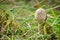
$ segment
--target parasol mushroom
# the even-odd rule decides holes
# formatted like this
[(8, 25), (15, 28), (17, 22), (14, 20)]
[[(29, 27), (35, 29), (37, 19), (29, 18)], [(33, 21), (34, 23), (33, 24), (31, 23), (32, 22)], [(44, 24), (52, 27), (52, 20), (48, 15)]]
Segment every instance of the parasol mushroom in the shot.
[(38, 22), (38, 33), (40, 34), (44, 34), (44, 29), (43, 31), (44, 27), (44, 24), (46, 20), (47, 16), (45, 10), (42, 8), (40, 8), (36, 10), (35, 14), (35, 18)]

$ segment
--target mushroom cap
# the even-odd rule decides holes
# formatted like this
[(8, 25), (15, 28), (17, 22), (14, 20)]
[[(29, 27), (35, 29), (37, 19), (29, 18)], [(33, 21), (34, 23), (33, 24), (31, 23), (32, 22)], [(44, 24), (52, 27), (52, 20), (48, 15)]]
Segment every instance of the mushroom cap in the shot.
[(35, 19), (41, 24), (45, 22), (47, 14), (46, 16), (46, 14), (45, 10), (42, 8), (40, 8), (36, 10), (35, 13)]

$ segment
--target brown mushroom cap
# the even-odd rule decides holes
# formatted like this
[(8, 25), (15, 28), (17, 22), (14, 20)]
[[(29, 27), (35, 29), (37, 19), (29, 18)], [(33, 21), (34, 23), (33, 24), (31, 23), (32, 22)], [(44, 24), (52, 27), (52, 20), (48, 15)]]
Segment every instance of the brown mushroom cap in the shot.
[(47, 14), (46, 16), (46, 14), (45, 10), (42, 8), (40, 8), (36, 10), (35, 15), (35, 19), (40, 23), (38, 24), (43, 24), (45, 22)]

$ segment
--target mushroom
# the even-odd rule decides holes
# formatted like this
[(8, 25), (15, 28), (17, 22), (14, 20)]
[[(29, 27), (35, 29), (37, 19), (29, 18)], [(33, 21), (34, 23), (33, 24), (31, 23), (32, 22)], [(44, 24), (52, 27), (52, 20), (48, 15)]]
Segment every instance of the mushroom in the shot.
[(40, 34), (44, 34), (44, 29), (43, 31), (44, 27), (44, 24), (46, 20), (47, 16), (47, 15), (44, 9), (42, 8), (40, 8), (36, 10), (35, 13), (35, 18), (38, 22), (38, 33)]

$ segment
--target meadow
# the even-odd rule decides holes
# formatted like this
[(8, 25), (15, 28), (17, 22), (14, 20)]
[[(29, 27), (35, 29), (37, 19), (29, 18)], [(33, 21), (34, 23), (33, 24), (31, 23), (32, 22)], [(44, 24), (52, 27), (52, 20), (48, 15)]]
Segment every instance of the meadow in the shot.
[[(44, 2), (44, 0), (40, 1), (42, 0), (35, 2), (37, 1), (30, 1), (32, 2), (25, 0), (20, 0), (16, 1), (16, 2), (17, 3), (13, 2), (12, 3), (8, 1), (0, 1), (0, 37), (1, 35), (0, 39), (3, 40), (60, 40), (60, 1), (59, 0), (55, 1), (50, 1), (52, 0), (48, 1), (45, 0)], [(35, 18), (35, 11), (40, 8), (44, 8), (46, 11), (47, 16), (48, 14), (46, 21), (45, 26), (44, 24), (45, 29), (43, 30), (46, 32), (43, 32), (47, 34), (46, 35), (42, 35), (38, 34), (38, 23), (36, 19)]]

